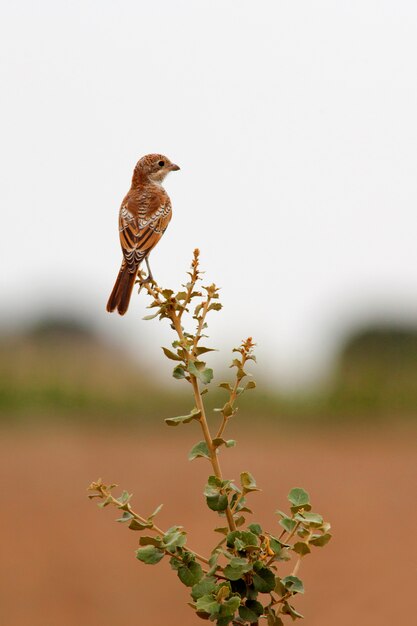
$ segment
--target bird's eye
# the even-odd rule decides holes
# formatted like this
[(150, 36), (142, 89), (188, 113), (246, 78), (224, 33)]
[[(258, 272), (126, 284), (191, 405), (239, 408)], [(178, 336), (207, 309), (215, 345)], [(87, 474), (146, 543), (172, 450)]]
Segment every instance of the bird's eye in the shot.
[(165, 163), (163, 160), (160, 160), (158, 163), (159, 166), (162, 167), (166, 164)]

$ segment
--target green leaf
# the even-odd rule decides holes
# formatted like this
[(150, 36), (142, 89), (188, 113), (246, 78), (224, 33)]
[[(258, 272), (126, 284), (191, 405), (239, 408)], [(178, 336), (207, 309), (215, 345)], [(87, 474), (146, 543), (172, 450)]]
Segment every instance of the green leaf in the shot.
[(223, 481), (213, 475), (208, 477), (208, 482), (206, 485), (204, 490), (204, 494), (206, 497), (206, 501), (209, 508), (214, 511), (223, 511), (227, 508), (228, 504), (228, 499), (227, 494), (222, 493), (222, 489), (227, 485), (227, 481)]
[(282, 609), (282, 613), (290, 615), (293, 621), (294, 621), (299, 618), (302, 619), (303, 615), (296, 611), (294, 607), (292, 606), (287, 602), (286, 601), (283, 605)]
[(287, 590), (294, 594), (299, 593), (304, 594), (304, 586), (302, 581), (298, 577), (290, 575), (280, 580), (281, 582)]
[(214, 438), (212, 442), (215, 448), (220, 447), (218, 446), (224, 445), (228, 448), (234, 447), (236, 445), (236, 441), (232, 439), (228, 440), (224, 440), (223, 438)]
[(214, 575), (218, 567), (218, 560), (220, 556), (220, 550), (216, 549), (212, 552), (210, 559), (209, 557), (209, 561), (210, 569), (207, 573), (208, 577)]
[(182, 565), (178, 570), (178, 576), (183, 584), (189, 587), (193, 587), (195, 585), (200, 581), (203, 576), (203, 572), (200, 564), (194, 561), (190, 561), (187, 565)]
[(226, 578), (233, 581), (237, 580), (243, 576), (243, 574), (251, 570), (253, 565), (246, 559), (241, 558), (237, 557), (233, 557), (228, 565), (224, 569), (224, 574)]
[(205, 368), (205, 363), (198, 361), (190, 361), (188, 365), (188, 372), (192, 375), (196, 377), (204, 384), (209, 384), (213, 377), (213, 370), (210, 368)]
[(231, 588), (230, 584), (227, 580), (227, 582), (221, 584), (216, 594), (216, 601), (221, 602), (230, 596)]
[(282, 620), (276, 615), (275, 610), (270, 607), (269, 606), (266, 610), (267, 620), (267, 625), (270, 626), (284, 626), (284, 624)]
[(217, 350), (201, 346), (196, 348), (195, 353), (199, 356), (205, 353), (207, 353), (213, 351), (217, 351)]
[(218, 387), (225, 389), (230, 392), (234, 391), (233, 390), (231, 386), (228, 382), (223, 382), (219, 384)]
[(275, 576), (273, 572), (268, 568), (262, 567), (256, 571), (253, 576), (253, 583), (255, 590), (261, 593), (268, 593), (275, 588)]
[(221, 614), (225, 616), (233, 616), (239, 606), (241, 601), (240, 597), (236, 596), (233, 596), (227, 600), (223, 602), (221, 609)]
[(214, 511), (225, 511), (228, 505), (228, 500), (227, 495), (223, 494), (218, 494), (211, 496), (206, 496), (207, 507)]
[(248, 472), (242, 472), (240, 475), (241, 484), (243, 489), (243, 493), (246, 493), (254, 491), (260, 491), (260, 489), (256, 487), (256, 482), (253, 476)]
[(212, 368), (206, 368), (200, 372), (199, 378), (203, 384), (209, 384), (211, 381), (213, 377), (214, 373)]
[(156, 547), (151, 545), (147, 545), (146, 547), (140, 548), (136, 551), (136, 558), (143, 562), (147, 564), (151, 564), (152, 565), (158, 563), (163, 558), (165, 553), (161, 550)]
[(288, 495), (288, 499), (293, 506), (298, 507), (304, 507), (310, 504), (309, 494), (301, 488), (293, 488)]
[(222, 407), (222, 412), (225, 417), (229, 417), (233, 415), (233, 408), (229, 401)]
[(244, 525), (246, 520), (245, 519), (243, 516), (239, 516), (238, 518), (235, 518), (235, 523), (238, 528)]
[(139, 540), (139, 544), (142, 546), (152, 545), (160, 549), (162, 541), (159, 537), (147, 536), (141, 536)]
[(170, 299), (174, 292), (173, 291), (173, 290), (168, 289), (164, 289), (163, 291), (162, 289), (162, 294), (167, 300)]
[(304, 542), (296, 542), (293, 547), (293, 550), (301, 556), (305, 556), (305, 555), (310, 553), (311, 551), (308, 544)]
[(174, 556), (172, 557), (171, 557), (169, 562), (172, 569), (176, 571), (181, 567), (183, 563), (182, 560), (179, 559)]
[(185, 378), (185, 371), (184, 367), (180, 366), (176, 366), (173, 370), (172, 376), (177, 379), (181, 379)]
[(227, 536), (227, 546), (230, 548), (245, 549), (251, 546), (256, 547), (258, 546), (259, 542), (257, 535), (252, 532), (248, 531), (240, 531), (238, 530), (230, 532)]
[(182, 361), (182, 358), (170, 350), (164, 347), (162, 347), (162, 349), (166, 357), (172, 360), (177, 361)]
[(203, 306), (203, 304), (202, 303), (198, 303), (194, 310), (194, 316), (192, 316), (196, 319), (198, 319), (198, 316)]
[(98, 507), (100, 508), (104, 508), (109, 505), (112, 501), (112, 497), (110, 496), (108, 496), (104, 501), (97, 504)]
[(197, 583), (192, 587), (191, 595), (194, 600), (210, 594), (213, 592), (216, 586), (216, 578), (210, 576), (206, 576)]
[(131, 512), (125, 511), (122, 516), (122, 517), (116, 520), (116, 521), (120, 523), (124, 523), (128, 521), (130, 521), (135, 518), (134, 517)]
[(209, 459), (211, 458), (210, 455), (206, 442), (202, 441), (201, 441), (196, 444), (195, 444), (191, 450), (188, 455), (188, 458), (190, 461), (196, 459), (194, 458), (203, 457)]
[(208, 477), (208, 481), (206, 485), (204, 490), (204, 494), (205, 496), (209, 496), (216, 495), (222, 487), (223, 483), (221, 479), (217, 478), (215, 475), (211, 475)]
[(207, 594), (197, 599), (196, 608), (197, 614), (201, 613), (206, 614), (210, 616), (218, 615), (220, 609), (220, 605), (211, 594)]
[(129, 525), (129, 529), (136, 531), (140, 531), (152, 527), (152, 522), (144, 523), (136, 519), (132, 519)]
[(262, 528), (259, 524), (255, 523), (253, 523), (248, 526), (248, 527), (251, 532), (258, 536), (262, 534), (263, 532)]
[(310, 526), (319, 528), (323, 523), (323, 519), (321, 515), (314, 513), (304, 511), (303, 513), (298, 513), (294, 516), (294, 520), (299, 521)]
[(183, 527), (179, 526), (174, 526), (165, 533), (163, 537), (164, 547), (170, 552), (174, 552), (178, 548), (182, 548), (186, 543), (187, 537)]
[(256, 382), (252, 380), (251, 380), (247, 382), (244, 388), (246, 390), (248, 390), (256, 388)]
[(263, 605), (255, 600), (247, 600), (245, 605), (239, 607), (239, 616), (244, 620), (250, 623), (257, 623), (258, 619), (264, 612)]
[(326, 545), (330, 540), (332, 536), (330, 533), (326, 533), (318, 537), (314, 537), (310, 539), (309, 543), (317, 547), (322, 547)]
[(161, 510), (163, 508), (163, 504), (159, 504), (161, 505), (158, 505), (151, 515), (147, 518), (149, 520), (147, 521), (152, 521)]
[(195, 409), (193, 409), (190, 414), (183, 416), (179, 416), (171, 418), (166, 418), (165, 421), (167, 425), (172, 426), (176, 426), (183, 423), (188, 423), (195, 419), (199, 419), (201, 416), (201, 412)]
[(159, 309), (156, 313), (144, 316), (142, 319), (147, 321), (156, 318), (160, 313)]
[(122, 506), (129, 502), (132, 496), (132, 494), (130, 494), (125, 490), (124, 490), (119, 498), (117, 498), (117, 502), (119, 502)]
[(272, 550), (276, 553), (279, 553), (283, 548), (283, 544), (277, 539), (271, 535), (269, 535), (270, 541), (270, 546)]
[(280, 515), (283, 515), (283, 517), (279, 522), (279, 523), (287, 532), (291, 532), (294, 528), (296, 524), (296, 522), (291, 518), (280, 512)]

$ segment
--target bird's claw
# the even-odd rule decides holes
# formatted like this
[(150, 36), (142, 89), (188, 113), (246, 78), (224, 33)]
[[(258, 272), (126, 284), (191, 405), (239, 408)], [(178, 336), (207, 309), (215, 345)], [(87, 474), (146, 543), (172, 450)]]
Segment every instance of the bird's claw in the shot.
[(139, 292), (137, 293), (140, 293), (142, 289), (145, 285), (150, 283), (154, 285), (156, 284), (156, 283), (152, 275), (148, 275), (147, 277), (143, 279), (139, 279)]

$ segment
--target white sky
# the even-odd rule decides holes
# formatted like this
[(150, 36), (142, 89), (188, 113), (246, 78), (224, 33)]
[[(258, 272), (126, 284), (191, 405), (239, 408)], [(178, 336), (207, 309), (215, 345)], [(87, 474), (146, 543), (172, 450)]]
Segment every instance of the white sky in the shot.
[(195, 245), (200, 247), (208, 278), (223, 286), (224, 311), (214, 317), (211, 332), (214, 344), (230, 347), (249, 334), (256, 338), (262, 371), (285, 384), (306, 379), (321, 369), (331, 355), (336, 337), (346, 324), (366, 318), (417, 319), (417, 4), (415, 0), (301, 1), (160, 0), (156, 2), (95, 0), (66, 2), (44, 0), (1, 3), (0, 27), (1, 145), (1, 317), (6, 321), (23, 319), (46, 308), (85, 312), (104, 331), (130, 344), (137, 354), (152, 358), (170, 333), (155, 322), (140, 322), (146, 300), (136, 298), (125, 319), (103, 311), (121, 260), (116, 217), (136, 160), (148, 152), (163, 152), (181, 166), (181, 172), (171, 175), (166, 185), (174, 206), (173, 222), (150, 260), (155, 275), (165, 287), (180, 284)]

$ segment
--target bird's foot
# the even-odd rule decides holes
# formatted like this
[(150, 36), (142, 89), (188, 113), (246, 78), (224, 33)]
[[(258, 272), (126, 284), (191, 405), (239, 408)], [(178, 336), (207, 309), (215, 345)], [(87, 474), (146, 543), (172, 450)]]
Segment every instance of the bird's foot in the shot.
[(146, 284), (151, 284), (156, 285), (156, 282), (153, 277), (152, 274), (150, 274), (145, 278), (140, 278), (139, 281), (139, 293)]

